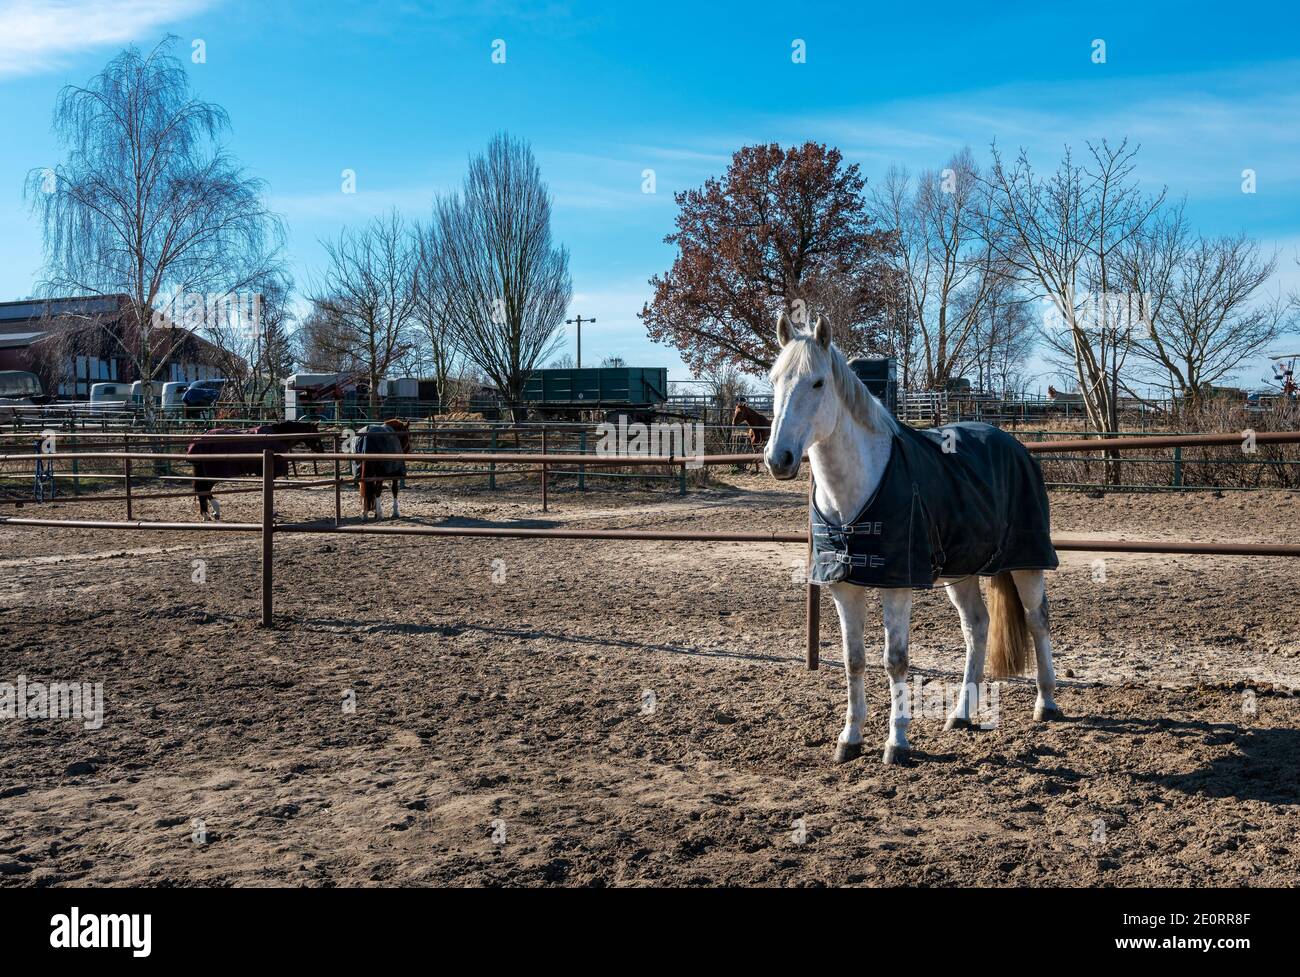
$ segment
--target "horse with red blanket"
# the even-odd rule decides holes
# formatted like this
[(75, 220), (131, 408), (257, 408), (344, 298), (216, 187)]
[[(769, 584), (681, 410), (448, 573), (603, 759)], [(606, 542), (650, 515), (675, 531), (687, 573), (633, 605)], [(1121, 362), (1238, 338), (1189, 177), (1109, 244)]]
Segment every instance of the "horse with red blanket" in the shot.
[[(194, 469), (193, 489), (197, 498), (201, 520), (207, 521), (210, 502), (213, 520), (220, 520), (220, 504), (212, 493), (213, 485), (219, 480), (262, 475), (262, 460), (256, 459), (203, 458), (207, 455), (250, 454), (270, 450), (277, 453), (291, 452), (298, 445), (307, 444), (315, 451), (321, 451), (318, 424), (296, 421), (282, 421), (245, 429), (215, 429), (188, 444), (186, 453)], [(288, 461), (278, 456), (274, 462), (274, 477), (285, 477), (288, 473)], [(251, 438), (247, 435), (278, 435), (282, 436)]]

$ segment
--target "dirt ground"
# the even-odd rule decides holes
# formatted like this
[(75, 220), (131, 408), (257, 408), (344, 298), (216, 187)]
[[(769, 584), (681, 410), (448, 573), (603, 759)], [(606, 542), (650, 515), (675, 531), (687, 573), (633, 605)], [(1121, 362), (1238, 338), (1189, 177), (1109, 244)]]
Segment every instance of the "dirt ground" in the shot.
[[(945, 733), (941, 715), (919, 714), (910, 728), (918, 762), (907, 768), (882, 767), (878, 750), (845, 766), (831, 762), (844, 705), (840, 642), (830, 599), (824, 599), (823, 669), (805, 671), (798, 545), (277, 536), (277, 628), (257, 628), (259, 540), (251, 535), (0, 528), (0, 680), (103, 682), (105, 714), (100, 730), (71, 719), (0, 720), (0, 885), (1008, 885), (1298, 885), (1300, 868), (1300, 560), (1066, 554), (1050, 580), (1063, 724), (1032, 724), (1032, 685), (1020, 680), (1002, 685), (998, 727), (981, 733)], [(402, 495), (404, 518), (423, 524), (797, 530), (806, 518), (802, 487), (729, 472), (686, 497), (624, 485), (581, 494), (562, 484), (543, 516), (534, 485), (501, 490), (428, 481)], [(1054, 531), (1066, 535), (1274, 541), (1295, 538), (1300, 498), (1286, 493), (1111, 496), (1053, 495)], [(912, 645), (913, 674), (940, 687), (958, 679), (963, 649), (956, 616), (941, 591), (917, 596)], [(310, 519), (332, 511), (331, 492), (280, 494), (280, 519)], [(888, 702), (882, 668), (868, 668), (869, 742), (883, 743)], [(61, 518), (122, 518), (120, 502), (23, 508)], [(194, 520), (192, 502), (140, 502), (140, 518)], [(227, 521), (257, 520), (260, 500), (250, 493), (223, 502)]]

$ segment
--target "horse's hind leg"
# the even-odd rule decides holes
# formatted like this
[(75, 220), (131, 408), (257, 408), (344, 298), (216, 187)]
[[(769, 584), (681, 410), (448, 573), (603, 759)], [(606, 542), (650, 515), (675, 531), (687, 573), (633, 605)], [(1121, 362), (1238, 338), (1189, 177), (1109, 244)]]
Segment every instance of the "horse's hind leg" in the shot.
[(912, 591), (908, 589), (884, 589), (880, 592), (885, 631), (884, 662), (889, 679), (891, 700), (890, 731), (882, 758), (885, 764), (904, 764), (909, 761), (910, 747), (905, 733), (912, 717), (907, 688), (908, 655)]
[(399, 491), (399, 479), (394, 479), (391, 484), (393, 511), (392, 515), (394, 519), (400, 518), (400, 513), (398, 501)]
[(1035, 646), (1037, 697), (1035, 705), (1034, 718), (1039, 721), (1049, 721), (1063, 718), (1063, 713), (1054, 701), (1055, 679), (1051, 642), (1049, 630), (1050, 624), (1049, 604), (1045, 586), (1044, 572), (1040, 570), (1018, 570), (1011, 573), (1025, 611), (1026, 620)]
[(865, 589), (851, 584), (841, 583), (830, 586), (839, 618), (843, 643), (848, 699), (845, 725), (838, 739), (835, 755), (836, 762), (845, 762), (860, 756), (863, 744), (863, 725), (866, 714), (864, 679), (866, 657), (865, 653), (864, 634), (866, 608)]
[(212, 509), (212, 519), (220, 521), (220, 509), (219, 502), (212, 493), (213, 488), (215, 483), (210, 481), (195, 481), (192, 486), (195, 493), (201, 521), (209, 521), (209, 502)]
[(979, 577), (971, 576), (945, 586), (950, 601), (958, 610), (967, 651), (962, 683), (953, 710), (947, 718), (945, 729), (973, 729), (972, 713), (979, 712), (979, 692), (983, 678), (989, 623), (989, 615), (980, 591)]

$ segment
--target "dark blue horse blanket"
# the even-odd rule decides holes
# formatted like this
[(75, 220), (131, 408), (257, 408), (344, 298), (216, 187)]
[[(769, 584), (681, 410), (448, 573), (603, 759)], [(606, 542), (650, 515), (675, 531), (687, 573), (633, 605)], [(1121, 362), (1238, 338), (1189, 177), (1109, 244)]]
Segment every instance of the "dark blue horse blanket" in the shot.
[[(359, 430), (357, 444), (357, 454), (404, 454), (399, 434), (385, 424), (371, 424)], [(364, 477), (373, 478), (404, 477), (406, 473), (406, 463), (402, 460), (381, 459), (367, 460), (361, 461), (365, 468)]]
[(984, 423), (962, 423), (921, 431), (899, 424), (881, 483), (853, 522), (837, 527), (813, 505), (813, 560), (810, 578), (816, 585), (843, 582), (878, 588), (931, 588), (938, 578), (993, 574), (1014, 569), (1056, 569), (1059, 563), (1050, 535), (1049, 505), (1040, 467), (1034, 457), (1012, 436)]

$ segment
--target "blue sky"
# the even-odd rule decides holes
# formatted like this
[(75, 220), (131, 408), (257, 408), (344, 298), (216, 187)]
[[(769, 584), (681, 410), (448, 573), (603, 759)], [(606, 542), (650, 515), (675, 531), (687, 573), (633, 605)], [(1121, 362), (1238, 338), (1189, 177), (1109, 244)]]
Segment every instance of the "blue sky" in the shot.
[[(1040, 168), (1053, 166), (1064, 144), (1127, 135), (1143, 144), (1138, 174), (1148, 187), (1186, 195), (1192, 224), (1209, 233), (1245, 231), (1282, 252), (1276, 289), (1300, 287), (1300, 16), (1291, 2), (1238, 5), (1179, 3), (1000, 4), (987, 9), (929, 4), (679, 3), (276, 3), (218, 0), (0, 2), (0, 298), (29, 295), (41, 265), (40, 231), (21, 198), (25, 173), (58, 160), (49, 124), (55, 94), (63, 83), (85, 81), (126, 42), (148, 48), (170, 31), (184, 56), (202, 38), (207, 63), (189, 65), (196, 93), (226, 107), (234, 124), (228, 146), (269, 187), (271, 204), (287, 221), (295, 276), (307, 282), (323, 257), (318, 240), (394, 206), (423, 219), (434, 193), (458, 183), (468, 157), (501, 128), (531, 141), (556, 200), (555, 232), (570, 249), (576, 311), (599, 320), (584, 331), (584, 361), (615, 353), (637, 364), (669, 365), (674, 380), (688, 376), (673, 351), (649, 343), (635, 315), (649, 294), (647, 279), (671, 265), (672, 194), (723, 170), (732, 151), (749, 142), (818, 140), (838, 145), (874, 182), (893, 161), (915, 168), (941, 166), (953, 150), (969, 144), (982, 160), (992, 139), (1009, 150), (1025, 145)], [(1257, 193), (1241, 193), (1241, 170), (1257, 172)], [(356, 171), (357, 193), (342, 194), (340, 172)], [(807, 63), (791, 63), (793, 40), (806, 42)], [(656, 170), (656, 194), (641, 192), (644, 169)], [(495, 39), (506, 41), (506, 64), (491, 63)], [(1106, 64), (1093, 64), (1091, 44), (1106, 41)], [(1242, 380), (1253, 385), (1266, 370), (1252, 364)]]

